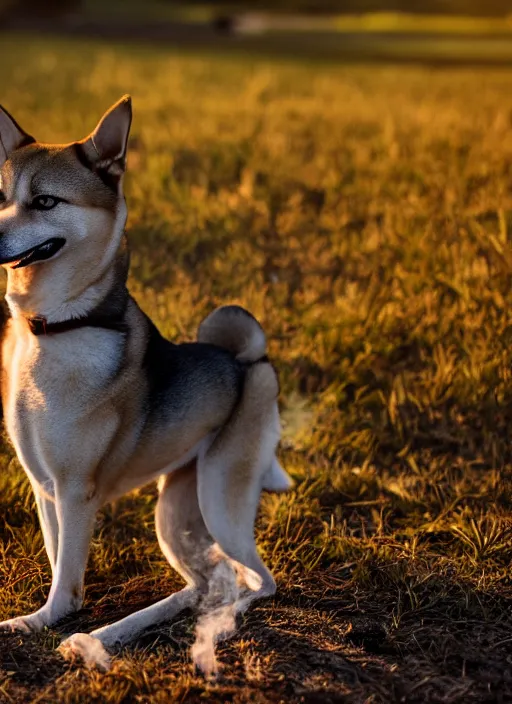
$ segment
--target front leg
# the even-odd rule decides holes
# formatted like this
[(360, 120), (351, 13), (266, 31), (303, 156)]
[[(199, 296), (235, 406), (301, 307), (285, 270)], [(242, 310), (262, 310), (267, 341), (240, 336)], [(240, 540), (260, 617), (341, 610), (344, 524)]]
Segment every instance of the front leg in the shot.
[(58, 545), (58, 522), (53, 483), (50, 483), (42, 489), (37, 484), (33, 483), (33, 488), (36, 501), (41, 529), (43, 534), (44, 544), (51, 566), (52, 574), (54, 574), (56, 566)]
[(97, 500), (86, 492), (86, 487), (76, 485), (56, 486), (55, 504), (58, 524), (58, 543), (56, 564), (53, 573), (52, 584), (47, 602), (43, 607), (29, 615), (8, 620), (0, 623), (0, 629), (41, 631), (45, 626), (51, 626), (68, 614), (79, 609), (82, 605), (84, 577), (89, 547), (98, 506)]

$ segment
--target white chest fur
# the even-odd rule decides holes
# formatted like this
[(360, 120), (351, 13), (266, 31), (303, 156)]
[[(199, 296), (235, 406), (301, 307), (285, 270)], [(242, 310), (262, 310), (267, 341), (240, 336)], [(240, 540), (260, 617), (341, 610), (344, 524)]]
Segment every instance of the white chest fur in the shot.
[(8, 385), (4, 397), (4, 410), (7, 429), (22, 464), (33, 481), (43, 486), (60, 474), (78, 471), (97, 460), (116, 428), (116, 415), (109, 406), (108, 392), (109, 382), (117, 370), (122, 352), (119, 336), (109, 331), (87, 328), (55, 335), (34, 337), (26, 328), (26, 324), (15, 320), (11, 322), (9, 331), (3, 346), (3, 364)]

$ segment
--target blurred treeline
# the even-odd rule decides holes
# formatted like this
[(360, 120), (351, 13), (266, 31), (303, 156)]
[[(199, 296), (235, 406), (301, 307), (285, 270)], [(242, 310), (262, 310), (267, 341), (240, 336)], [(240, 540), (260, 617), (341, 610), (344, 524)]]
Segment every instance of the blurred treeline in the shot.
[(80, 10), (82, 5), (82, 0), (0, 0), (0, 19), (4, 19), (10, 16), (20, 16), (24, 15), (46, 17), (58, 16), (64, 14)]
[[(278, 10), (323, 13), (331, 12), (353, 14), (375, 12), (394, 12), (488, 16), (505, 16), (512, 12), (512, 0), (231, 0), (227, 3), (220, 0), (189, 0), (189, 4), (196, 4), (216, 6), (223, 8), (277, 11)], [(169, 2), (172, 0), (163, 0)]]
[[(354, 14), (376, 12), (396, 12), (485, 16), (504, 16), (512, 12), (512, 0), (226, 0), (183, 0), (179, 3), (174, 0), (161, 0), (162, 4), (172, 4), (178, 7), (191, 4), (211, 7), (213, 12), (239, 11), (259, 11), (323, 13), (341, 13)], [(10, 13), (49, 16), (70, 13), (83, 10), (89, 0), (0, 0), (0, 14)], [(128, 0), (127, 2), (131, 7), (139, 1), (142, 8), (146, 0)]]

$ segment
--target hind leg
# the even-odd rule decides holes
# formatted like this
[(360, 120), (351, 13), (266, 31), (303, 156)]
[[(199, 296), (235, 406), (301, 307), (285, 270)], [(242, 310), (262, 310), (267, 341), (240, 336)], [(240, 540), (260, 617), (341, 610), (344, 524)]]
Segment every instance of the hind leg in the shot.
[(247, 371), (242, 399), (230, 420), (217, 436), (211, 446), (198, 460), (198, 488), (199, 504), (204, 521), (209, 532), (225, 554), (237, 563), (248, 585), (255, 592), (236, 603), (236, 612), (242, 612), (254, 598), (272, 595), (276, 590), (275, 580), (257, 553), (254, 535), (254, 525), (262, 488), (266, 482), (266, 475), (273, 462), (280, 431), (279, 420), (276, 400), (278, 389), (275, 373), (271, 365), (262, 363), (252, 367)]
[(185, 579), (187, 586), (178, 592), (117, 622), (92, 631), (90, 635), (76, 633), (61, 644), (63, 655), (80, 655), (87, 663), (106, 668), (109, 663), (109, 657), (103, 648), (123, 644), (132, 640), (147, 628), (173, 618), (183, 609), (195, 606), (206, 587), (215, 565), (212, 555), (213, 540), (206, 529), (198, 504), (195, 466), (193, 464), (160, 478), (160, 493), (156, 511), (156, 526), (159, 543), (168, 561)]

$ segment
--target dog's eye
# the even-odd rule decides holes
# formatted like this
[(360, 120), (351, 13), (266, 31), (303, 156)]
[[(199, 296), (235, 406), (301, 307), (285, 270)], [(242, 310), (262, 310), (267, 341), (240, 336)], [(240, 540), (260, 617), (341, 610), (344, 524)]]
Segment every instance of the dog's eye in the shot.
[(4, 192), (0, 190), (0, 205), (4, 204), (6, 201), (7, 200)]
[(44, 211), (53, 209), (57, 205), (62, 201), (59, 198), (47, 195), (41, 195), (34, 198), (31, 203), (31, 207), (32, 209)]

